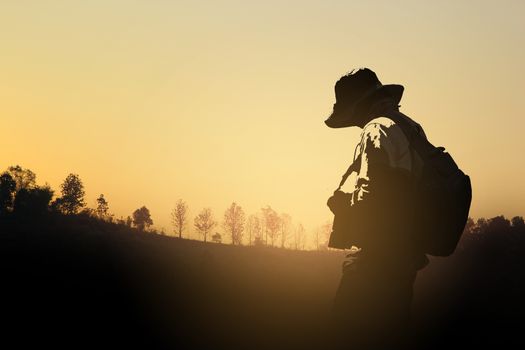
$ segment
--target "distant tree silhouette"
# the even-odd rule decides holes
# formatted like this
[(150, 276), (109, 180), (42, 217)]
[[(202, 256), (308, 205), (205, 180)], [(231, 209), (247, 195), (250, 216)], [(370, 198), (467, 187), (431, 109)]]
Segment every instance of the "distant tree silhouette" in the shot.
[(97, 217), (98, 217), (102, 219), (107, 219), (109, 215), (108, 210), (109, 212), (109, 207), (108, 203), (103, 194), (99, 194), (101, 195), (97, 198), (97, 204), (96, 213)]
[(53, 190), (47, 185), (43, 187), (31, 187), (21, 188), (16, 194), (14, 202), (14, 213), (17, 215), (22, 215), (28, 217), (36, 217), (40, 216), (48, 211), (50, 202), (53, 196)]
[(332, 223), (328, 221), (323, 224), (317, 227), (314, 232), (314, 243), (316, 247), (317, 250), (326, 249), (328, 244), (328, 240), (331, 232), (332, 230)]
[(472, 225), (467, 222), (467, 226), (463, 235), (459, 243), (459, 252), (464, 255), (469, 253), (473, 257), (485, 251), (498, 251), (501, 253), (507, 249), (513, 254), (525, 249), (525, 223), (522, 216), (515, 216), (510, 221), (503, 216), (498, 216), (488, 219), (480, 218)]
[(279, 222), (280, 226), (279, 230), (281, 241), (281, 248), (284, 248), (287, 241), (289, 237), (292, 224), (292, 219), (290, 215), (286, 213), (282, 213), (279, 218)]
[(321, 227), (320, 233), (321, 235), (321, 239), (323, 240), (321, 244), (324, 250), (325, 249), (328, 247), (328, 242), (330, 235), (332, 231), (332, 222), (328, 221), (326, 222)]
[(477, 239), (479, 235), (477, 234), (476, 230), (478, 229), (477, 226), (476, 222), (470, 217), (469, 217), (466, 224), (463, 232), (462, 239), (459, 241), (457, 249), (458, 251), (464, 249), (465, 243), (468, 240), (472, 240)]
[(255, 237), (253, 244), (255, 246), (264, 246), (265, 244), (265, 242), (262, 235), (263, 234), (256, 236)]
[(488, 231), (499, 232), (509, 231), (511, 224), (509, 220), (507, 219), (502, 215), (491, 218), (488, 222), (488, 226), (487, 229)]
[(88, 207), (84, 207), (83, 210), (82, 208), (78, 214), (85, 216), (87, 216), (93, 218), (101, 219), (103, 218), (99, 218), (97, 214), (96, 209), (93, 209)]
[(18, 165), (14, 166), (10, 166), (7, 171), (12, 177), (16, 183), (16, 191), (23, 189), (27, 189), (32, 188), (36, 186), (36, 174), (29, 169), (25, 169)]
[(268, 244), (268, 235), (270, 238), (272, 247), (274, 245), (274, 241), (278, 234), (280, 226), (280, 218), (276, 211), (274, 210), (268, 205), (267, 207), (261, 209), (263, 215), (265, 232), (265, 243)]
[(119, 225), (126, 225), (126, 221), (124, 219), (122, 215), (121, 217), (116, 219), (116, 223)]
[(252, 245), (253, 239), (257, 237), (261, 238), (262, 232), (262, 228), (260, 220), (258, 216), (253, 214), (248, 217), (248, 219), (246, 223), (246, 230), (248, 234), (248, 241), (249, 245)]
[(473, 229), (474, 233), (476, 233), (480, 234), (486, 231), (488, 226), (488, 221), (484, 218), (478, 218), (478, 219), (474, 228)]
[(226, 232), (230, 235), (233, 245), (241, 245), (242, 241), (245, 223), (245, 215), (243, 210), (240, 206), (233, 202), (229, 208), (225, 211), (224, 216), (223, 226)]
[(12, 208), (14, 195), (16, 190), (16, 183), (12, 176), (7, 172), (5, 172), (0, 175), (0, 215), (4, 215), (8, 213)]
[(129, 216), (128, 215), (125, 221), (125, 225), (129, 227), (131, 227), (133, 222), (132, 218)]
[(216, 221), (213, 218), (212, 212), (210, 208), (205, 208), (194, 218), (194, 225), (197, 231), (204, 236), (204, 242), (208, 241), (207, 240), (207, 236), (211, 229), (216, 225)]
[(85, 195), (84, 187), (79, 175), (75, 174), (69, 174), (61, 185), (61, 197), (57, 198), (53, 203), (52, 206), (60, 211), (65, 214), (75, 214), (79, 212), (85, 205), (84, 195)]
[[(523, 268), (525, 261), (525, 224), (522, 217), (514, 217), (510, 221), (503, 216), (497, 216), (487, 220), (483, 218), (478, 219), (469, 232), (465, 232), (461, 238), (457, 251), (454, 255), (457, 260), (457, 266), (470, 266), (473, 271), (464, 273), (468, 279), (471, 292), (466, 294), (472, 297), (464, 303), (478, 302), (483, 307), (490, 308), (494, 311), (502, 309), (513, 310), (517, 315), (522, 313), (519, 305), (525, 305), (521, 302), (523, 293), (517, 291), (522, 290), (525, 277), (525, 272)], [(520, 301), (512, 298), (513, 293), (520, 294)]]
[(470, 216), (467, 220), (467, 222), (464, 229), (464, 233), (471, 233), (475, 226), (475, 222), (474, 221)]
[(511, 223), (514, 228), (521, 228), (521, 229), (525, 228), (525, 222), (523, 217), (521, 216), (516, 216), (511, 219)]
[(180, 199), (179, 199), (176, 204), (171, 213), (171, 221), (174, 227), (175, 233), (178, 233), (179, 238), (182, 238), (182, 233), (186, 226), (187, 222), (187, 212), (188, 208), (186, 203)]
[(216, 243), (221, 243), (222, 241), (222, 235), (221, 237), (220, 233), (216, 232), (212, 237), (212, 241)]
[(306, 236), (304, 226), (300, 223), (299, 223), (296, 228), (294, 234), (294, 247), (296, 250), (299, 249), (304, 249)]
[(142, 206), (142, 207), (134, 211), (132, 215), (133, 217), (133, 223), (140, 231), (144, 231), (145, 228), (147, 228), (153, 224), (153, 222), (151, 218), (150, 212), (148, 208), (144, 206)]
[(314, 232), (314, 243), (316, 247), (316, 250), (320, 251), (320, 241), (321, 231), (322, 231), (321, 227), (316, 227), (315, 231)]

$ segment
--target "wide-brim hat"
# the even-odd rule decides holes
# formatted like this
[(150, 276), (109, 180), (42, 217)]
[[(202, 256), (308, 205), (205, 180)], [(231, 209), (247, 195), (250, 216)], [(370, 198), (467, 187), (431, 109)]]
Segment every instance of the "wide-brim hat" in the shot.
[(371, 105), (373, 101), (388, 97), (393, 98), (396, 104), (399, 104), (403, 94), (404, 88), (402, 85), (392, 84), (382, 85), (374, 72), (367, 68), (358, 70), (356, 73), (351, 72), (338, 80), (335, 86), (336, 103), (334, 104), (332, 114), (325, 120), (325, 124), (332, 128), (340, 128), (354, 126), (354, 122), (357, 117), (366, 112), (366, 107)]

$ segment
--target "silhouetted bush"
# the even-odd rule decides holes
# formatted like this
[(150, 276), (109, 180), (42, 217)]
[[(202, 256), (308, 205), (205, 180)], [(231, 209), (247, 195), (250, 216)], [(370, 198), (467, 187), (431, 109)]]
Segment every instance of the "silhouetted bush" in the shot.
[(50, 187), (46, 187), (24, 188), (20, 189), (16, 194), (13, 210), (16, 216), (33, 217), (40, 216), (48, 212), (50, 202), (53, 196), (53, 192)]
[(0, 216), (6, 215), (10, 210), (12, 206), (13, 199), (16, 189), (16, 182), (8, 172), (5, 172), (0, 175)]
[(133, 223), (140, 231), (144, 231), (145, 228), (147, 228), (153, 224), (150, 213), (148, 208), (144, 206), (142, 206), (142, 207), (134, 211), (132, 215), (133, 215)]
[(425, 309), (428, 315), (422, 316), (427, 323), (434, 324), (431, 338), (436, 348), (450, 347), (451, 339), (457, 339), (456, 346), (485, 346), (498, 343), (500, 339), (509, 339), (523, 343), (519, 334), (525, 330), (525, 322), (523, 318), (525, 310), (525, 228), (519, 216), (510, 221), (501, 215), (488, 219), (480, 218), (474, 223), (468, 224), (455, 253), (448, 258), (431, 258), (429, 266), (420, 272), (418, 277), (422, 295), (418, 307)]

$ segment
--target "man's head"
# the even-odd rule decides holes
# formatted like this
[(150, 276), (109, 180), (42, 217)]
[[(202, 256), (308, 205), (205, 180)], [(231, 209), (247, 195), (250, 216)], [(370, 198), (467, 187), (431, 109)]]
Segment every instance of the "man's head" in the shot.
[(353, 126), (358, 126), (362, 127), (368, 120), (372, 111), (377, 109), (377, 104), (397, 106), (401, 99), (404, 87), (400, 85), (382, 85), (374, 72), (366, 67), (355, 72), (353, 71), (339, 79), (335, 86), (336, 103), (334, 105), (332, 113), (324, 123), (331, 128), (339, 128)]

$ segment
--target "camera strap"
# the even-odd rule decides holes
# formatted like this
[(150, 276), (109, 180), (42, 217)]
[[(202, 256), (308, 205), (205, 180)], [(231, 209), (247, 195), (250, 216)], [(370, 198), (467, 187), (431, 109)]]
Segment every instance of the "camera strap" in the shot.
[(358, 172), (361, 164), (361, 153), (356, 157), (357, 148), (361, 145), (361, 142), (356, 145), (356, 147), (354, 153), (354, 159), (346, 171), (343, 175), (338, 187), (335, 191), (339, 191), (346, 181), (352, 172)]

